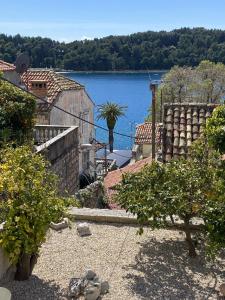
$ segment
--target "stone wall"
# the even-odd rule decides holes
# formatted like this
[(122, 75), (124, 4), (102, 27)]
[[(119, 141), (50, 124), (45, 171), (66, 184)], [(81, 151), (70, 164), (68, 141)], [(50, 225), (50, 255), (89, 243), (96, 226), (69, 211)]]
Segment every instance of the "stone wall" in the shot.
[[(60, 93), (54, 103), (59, 107), (76, 115), (87, 121), (94, 123), (94, 104), (84, 89), (80, 89), (78, 90), (70, 90), (64, 91)], [(53, 106), (49, 113), (49, 125), (79, 126), (79, 138), (80, 144), (89, 144), (94, 136), (94, 126), (78, 119), (68, 114), (66, 114)], [(94, 168), (92, 167), (89, 168), (88, 173), (86, 169), (85, 171), (86, 162), (83, 163), (82, 154), (80, 152), (79, 159), (79, 169), (80, 173), (84, 172), (94, 176)], [(95, 153), (93, 148), (90, 150), (89, 163), (94, 166)]]
[(73, 195), (78, 190), (79, 184), (79, 155), (78, 146), (79, 142), (78, 131), (78, 127), (70, 127), (70, 128), (40, 146), (37, 147), (37, 152), (45, 156), (47, 160), (51, 163), (51, 170), (58, 175), (60, 180), (59, 185), (59, 190), (61, 195), (67, 195), (65, 194)]
[(84, 189), (79, 190), (75, 195), (76, 198), (80, 203), (82, 207), (93, 208), (104, 208), (107, 206), (105, 202), (105, 198), (104, 187), (103, 183), (101, 181), (97, 181), (89, 185)]

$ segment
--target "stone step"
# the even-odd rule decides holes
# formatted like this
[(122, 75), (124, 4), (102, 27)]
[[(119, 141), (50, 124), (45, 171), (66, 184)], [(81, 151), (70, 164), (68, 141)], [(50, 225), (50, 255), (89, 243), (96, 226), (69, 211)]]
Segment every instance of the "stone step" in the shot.
[(75, 207), (70, 209), (69, 214), (72, 219), (77, 220), (81, 220), (99, 222), (114, 223), (137, 224), (137, 220), (135, 216), (129, 213), (128, 213), (124, 210), (120, 210), (100, 209), (80, 208), (75, 208)]
[[(100, 209), (82, 208), (78, 208), (74, 207), (69, 210), (69, 212), (70, 218), (75, 221), (83, 221), (102, 222), (109, 223), (130, 224), (138, 224), (136, 216), (123, 210)], [(167, 218), (167, 224), (169, 228), (179, 229), (183, 229), (184, 227), (183, 221), (177, 217), (175, 217), (174, 221), (176, 222), (174, 223), (171, 222), (170, 218)], [(202, 229), (204, 226), (204, 222), (202, 219), (198, 218), (193, 218), (192, 220), (191, 229), (196, 230)]]

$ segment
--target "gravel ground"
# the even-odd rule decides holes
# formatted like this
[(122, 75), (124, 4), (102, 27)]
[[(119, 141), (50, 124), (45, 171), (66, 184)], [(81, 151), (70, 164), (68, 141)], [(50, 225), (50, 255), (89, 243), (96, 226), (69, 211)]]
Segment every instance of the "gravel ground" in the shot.
[(199, 257), (191, 260), (187, 255), (183, 234), (176, 231), (164, 230), (151, 231), (147, 228), (142, 236), (136, 235), (137, 227), (133, 226), (126, 226), (90, 223), (92, 236), (82, 238), (77, 235), (75, 223), (71, 229), (66, 229), (61, 232), (50, 231), (46, 242), (42, 247), (40, 256), (31, 278), (24, 282), (12, 282), (4, 285), (12, 291), (13, 300), (37, 300), (66, 299), (66, 289), (71, 278), (83, 276), (86, 268), (91, 268), (104, 280), (110, 280), (110, 293), (104, 296), (102, 300), (134, 300), (139, 299), (143, 300), (156, 299), (218, 299), (218, 287), (225, 276), (225, 260), (220, 259), (216, 264), (211, 265)]

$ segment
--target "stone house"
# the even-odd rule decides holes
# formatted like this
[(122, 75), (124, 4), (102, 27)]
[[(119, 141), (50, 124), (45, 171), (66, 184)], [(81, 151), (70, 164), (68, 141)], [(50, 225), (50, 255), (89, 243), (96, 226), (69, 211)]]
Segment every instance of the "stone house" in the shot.
[[(84, 86), (53, 71), (48, 69), (31, 69), (22, 75), (22, 81), (27, 87), (28, 91), (32, 93), (38, 97), (37, 102), (37, 116), (36, 123), (42, 125), (79, 126), (79, 146), (80, 150), (79, 159), (79, 173), (94, 176), (94, 149), (81, 147), (82, 144), (90, 144), (90, 143), (94, 136), (94, 126), (65, 113), (56, 108), (55, 105), (87, 121), (94, 122), (94, 104), (93, 102), (85, 90)], [(40, 100), (43, 99), (48, 102)]]
[[(132, 157), (134, 161), (136, 161), (145, 158), (150, 157), (152, 153), (152, 123), (150, 122), (146, 122), (142, 124), (139, 124), (136, 126), (135, 141), (132, 151)], [(156, 123), (156, 150), (159, 151), (161, 147), (161, 134), (162, 124), (158, 123)]]
[(0, 60), (0, 74), (1, 72), (3, 73), (3, 77), (9, 81), (16, 85), (19, 85), (21, 80), (20, 75), (16, 72), (16, 68), (15, 65), (8, 63), (2, 60)]
[(165, 104), (164, 107), (163, 125), (162, 144), (162, 158), (164, 162), (165, 162), (173, 158), (177, 158), (181, 156), (187, 157), (189, 149), (193, 141), (200, 137), (204, 129), (207, 119), (211, 116), (213, 111), (219, 104), (192, 103), (174, 103), (172, 104)]

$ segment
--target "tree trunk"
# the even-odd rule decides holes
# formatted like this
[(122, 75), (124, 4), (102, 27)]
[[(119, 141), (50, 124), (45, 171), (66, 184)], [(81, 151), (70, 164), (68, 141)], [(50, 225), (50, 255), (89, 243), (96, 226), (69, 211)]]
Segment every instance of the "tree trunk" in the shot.
[(184, 232), (185, 230), (187, 245), (188, 243), (189, 255), (191, 257), (196, 257), (197, 255), (193, 241), (191, 235), (191, 231), (189, 225), (189, 220), (185, 220), (184, 223), (185, 223), (185, 227)]
[(18, 262), (16, 267), (17, 267), (15, 276), (15, 280), (21, 281), (29, 279), (29, 278), (32, 273), (34, 267), (37, 261), (37, 255), (33, 254), (34, 255), (24, 254), (21, 257), (19, 262)]
[(113, 129), (109, 129), (109, 146), (111, 154), (113, 151), (113, 146), (114, 140), (113, 133)]

